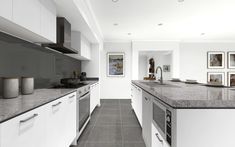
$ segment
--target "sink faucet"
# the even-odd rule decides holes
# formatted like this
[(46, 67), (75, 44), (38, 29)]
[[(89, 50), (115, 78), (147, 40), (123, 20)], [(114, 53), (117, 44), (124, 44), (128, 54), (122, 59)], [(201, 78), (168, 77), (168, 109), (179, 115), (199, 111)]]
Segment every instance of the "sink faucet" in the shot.
[(162, 69), (159, 65), (156, 69), (156, 73), (158, 73), (158, 69), (160, 69), (161, 73), (160, 79), (159, 79), (161, 84), (163, 84), (163, 78), (162, 73)]

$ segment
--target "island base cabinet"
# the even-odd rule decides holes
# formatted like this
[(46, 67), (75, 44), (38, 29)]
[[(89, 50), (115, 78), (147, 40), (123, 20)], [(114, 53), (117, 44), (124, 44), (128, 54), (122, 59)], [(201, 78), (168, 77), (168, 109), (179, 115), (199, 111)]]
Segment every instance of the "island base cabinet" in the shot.
[(235, 143), (234, 139), (235, 133), (235, 109), (179, 109), (178, 111), (177, 109), (177, 114), (176, 139), (177, 139), (176, 143), (177, 143), (176, 147), (235, 147)]
[(1, 139), (0, 143), (1, 143), (0, 147), (45, 147), (46, 143), (45, 139), (46, 131), (45, 122), (47, 118), (47, 111), (46, 107), (40, 107), (17, 117), (5, 122), (1, 124)]

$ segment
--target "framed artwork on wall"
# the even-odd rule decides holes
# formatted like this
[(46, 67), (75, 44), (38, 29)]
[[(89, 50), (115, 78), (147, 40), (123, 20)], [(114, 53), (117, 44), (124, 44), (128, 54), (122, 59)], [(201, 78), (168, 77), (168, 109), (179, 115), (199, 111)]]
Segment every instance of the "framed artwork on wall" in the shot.
[(233, 69), (235, 69), (235, 52), (228, 52), (228, 68)]
[(214, 51), (212, 52), (208, 52), (207, 54), (207, 58), (208, 68), (211, 69), (221, 69), (225, 68), (225, 53), (223, 52)]
[(219, 85), (225, 85), (225, 73), (223, 72), (208, 72), (207, 81), (207, 83), (211, 85), (216, 85), (214, 86)]
[(228, 72), (228, 86), (230, 87), (234, 87), (235, 85), (235, 72)]
[(125, 75), (125, 54), (123, 53), (107, 53), (107, 76), (110, 77), (124, 77)]

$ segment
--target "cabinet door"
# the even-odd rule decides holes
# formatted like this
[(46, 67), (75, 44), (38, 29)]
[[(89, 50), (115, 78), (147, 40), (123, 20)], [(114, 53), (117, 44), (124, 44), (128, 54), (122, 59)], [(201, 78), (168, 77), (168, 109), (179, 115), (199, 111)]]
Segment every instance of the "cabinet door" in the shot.
[(6, 19), (11, 20), (12, 20), (12, 0), (0, 0), (0, 16)]
[(46, 128), (47, 112), (47, 108), (43, 106), (39, 108), (38, 108), (12, 119), (1, 124), (1, 147), (44, 147), (46, 146), (45, 141), (46, 137), (45, 131), (46, 133)]
[(41, 35), (45, 38), (55, 43), (56, 41), (56, 6), (53, 0), (40, 0), (41, 2)]
[(95, 106), (96, 100), (95, 96), (96, 98), (95, 93), (95, 88), (94, 84), (90, 86), (90, 115), (92, 113), (96, 105)]
[(66, 141), (65, 137), (66, 131), (65, 132), (66, 124), (66, 113), (65, 106), (66, 108), (66, 103), (63, 98), (61, 98), (57, 100), (52, 102), (47, 105), (49, 110), (48, 116), (47, 133), (47, 147), (53, 147), (51, 146), (58, 147), (65, 147), (66, 145)]
[(69, 94), (69, 95), (65, 97), (66, 107), (66, 117), (65, 115), (66, 119), (65, 118), (66, 122), (66, 132), (64, 136), (64, 137), (66, 140), (66, 146), (69, 146), (75, 138), (76, 136), (76, 114), (77, 116), (76, 109), (76, 91), (75, 93)]
[(41, 5), (40, 0), (13, 0), (13, 22), (33, 32), (37, 34), (41, 34), (40, 29), (41, 31), (40, 25), (41, 27), (41, 22), (40, 20), (41, 16), (40, 12), (41, 14), (40, 8), (41, 10)]
[(163, 140), (160, 135), (160, 134), (155, 126), (152, 124), (152, 147), (164, 147)]
[(95, 91), (96, 101), (96, 106), (99, 105), (100, 105), (100, 94), (99, 87), (99, 83), (97, 83), (95, 87)]
[(89, 41), (82, 35), (81, 36), (81, 56), (89, 60), (90, 58), (91, 60), (91, 50), (90, 52), (91, 48), (91, 45)]
[(137, 101), (137, 117), (141, 126), (142, 126), (142, 89), (141, 88), (137, 88), (138, 92)]

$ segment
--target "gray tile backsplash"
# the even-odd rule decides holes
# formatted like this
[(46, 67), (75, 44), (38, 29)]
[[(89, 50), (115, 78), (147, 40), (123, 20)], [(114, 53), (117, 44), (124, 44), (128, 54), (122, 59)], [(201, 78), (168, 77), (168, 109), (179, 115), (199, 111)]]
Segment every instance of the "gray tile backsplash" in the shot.
[(36, 45), (5, 34), (0, 32), (0, 77), (14, 77), (31, 76), (35, 78), (35, 88), (45, 88), (50, 87), (51, 84), (59, 82), (61, 78), (66, 78), (72, 76), (73, 71), (81, 72), (81, 61), (72, 58), (62, 54), (54, 52)]

